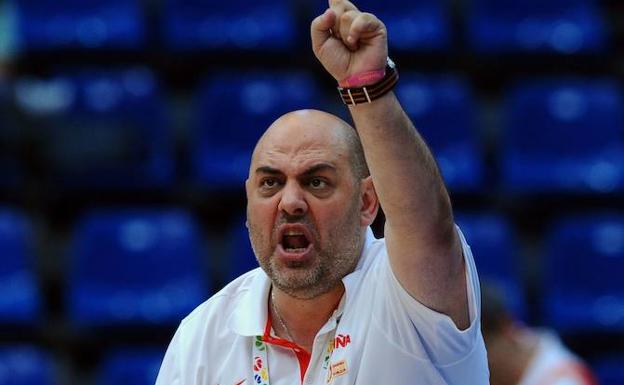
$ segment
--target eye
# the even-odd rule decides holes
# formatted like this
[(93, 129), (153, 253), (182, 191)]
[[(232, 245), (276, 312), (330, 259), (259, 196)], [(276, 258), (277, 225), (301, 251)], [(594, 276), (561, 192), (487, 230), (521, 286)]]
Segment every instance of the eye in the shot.
[(278, 185), (278, 181), (274, 178), (265, 178), (263, 179), (262, 179), (260, 184), (262, 188), (272, 188), (277, 186)]
[(327, 182), (324, 180), (320, 178), (312, 178), (309, 182), (309, 184), (312, 188), (317, 189), (321, 189), (327, 187)]

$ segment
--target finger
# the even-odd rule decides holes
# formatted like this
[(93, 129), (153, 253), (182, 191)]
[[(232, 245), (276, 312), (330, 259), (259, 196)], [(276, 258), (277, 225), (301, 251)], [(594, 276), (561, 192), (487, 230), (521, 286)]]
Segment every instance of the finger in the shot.
[(314, 52), (318, 52), (320, 48), (332, 35), (331, 29), (335, 23), (336, 15), (331, 9), (327, 9), (322, 15), (320, 15), (313, 20), (311, 24), (311, 34), (312, 44)]
[(354, 4), (347, 0), (329, 0), (329, 7), (335, 10), (341, 10), (341, 12), (345, 12), (353, 10), (357, 11), (358, 9)]
[[(332, 29), (336, 36), (340, 38), (340, 32), (342, 27), (341, 22), (343, 14), (351, 12), (358, 12), (357, 8), (350, 2), (346, 0), (330, 0), (329, 3), (330, 8), (336, 15), (335, 23)], [(346, 39), (346, 35), (342, 36)]]
[(346, 34), (346, 41), (351, 45), (357, 45), (361, 37), (372, 34), (385, 31), (385, 25), (375, 15), (368, 13), (361, 13), (350, 23), (350, 27)]
[(338, 29), (339, 35), (342, 40), (349, 48), (354, 49), (354, 41), (349, 40), (348, 37), (352, 28), (352, 24), (355, 19), (359, 16), (359, 11), (352, 11), (354, 10), (341, 14)]

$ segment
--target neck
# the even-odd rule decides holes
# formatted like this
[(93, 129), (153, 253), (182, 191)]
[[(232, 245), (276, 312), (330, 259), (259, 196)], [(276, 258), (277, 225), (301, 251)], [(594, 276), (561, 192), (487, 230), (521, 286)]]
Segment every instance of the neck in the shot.
[[(345, 291), (344, 286), (342, 282), (330, 291), (326, 293), (311, 299), (301, 299), (290, 296), (276, 287), (272, 287), (273, 292), (271, 297), (274, 302), (269, 308), (272, 313), (273, 325), (273, 329), (278, 336), (284, 339), (289, 339), (289, 334), (294, 340), (294, 342), (311, 353), (315, 336), (323, 325), (327, 322), (338, 305)], [(280, 318), (284, 325), (279, 322)]]

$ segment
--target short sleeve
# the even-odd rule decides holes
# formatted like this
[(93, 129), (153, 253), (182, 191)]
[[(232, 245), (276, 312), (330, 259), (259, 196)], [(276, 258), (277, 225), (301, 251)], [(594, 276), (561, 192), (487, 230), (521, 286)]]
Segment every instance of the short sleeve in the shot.
[(485, 350), (480, 328), (480, 291), (478, 278), (471, 250), (459, 228), (457, 227), (462, 246), (466, 269), (467, 292), (470, 320), (470, 326), (464, 330), (459, 330), (449, 316), (430, 309), (411, 296), (401, 285), (391, 269), (387, 256), (379, 262), (379, 284), (381, 296), (386, 298), (379, 301), (383, 310), (375, 314), (379, 323), (385, 325), (388, 337), (400, 342), (405, 350), (412, 352), (415, 356), (429, 360), (437, 366), (449, 366), (463, 362), (469, 367), (471, 360), (476, 365), (481, 363), (485, 358)]

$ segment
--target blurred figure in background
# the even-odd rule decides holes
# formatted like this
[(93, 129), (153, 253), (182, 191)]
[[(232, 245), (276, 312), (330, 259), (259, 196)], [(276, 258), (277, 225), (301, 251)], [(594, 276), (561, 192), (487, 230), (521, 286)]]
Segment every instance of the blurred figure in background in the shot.
[(534, 329), (524, 325), (511, 314), (500, 291), (494, 286), (484, 282), (482, 286), (482, 329), (488, 356), (491, 385), (598, 385), (592, 373), (582, 360), (564, 346), (561, 340), (553, 331)]

